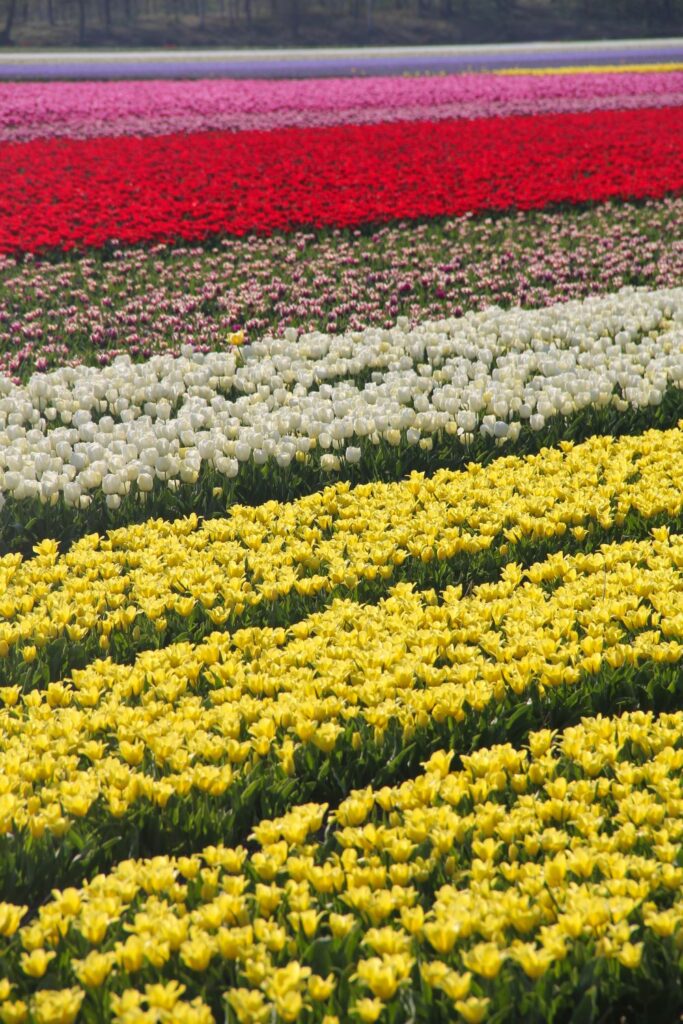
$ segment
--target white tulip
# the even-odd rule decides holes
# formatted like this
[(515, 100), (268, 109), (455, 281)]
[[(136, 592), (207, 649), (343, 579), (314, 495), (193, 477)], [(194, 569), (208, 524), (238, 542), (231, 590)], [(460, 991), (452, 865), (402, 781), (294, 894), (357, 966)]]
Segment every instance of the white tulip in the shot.
[(102, 489), (105, 495), (117, 494), (122, 488), (122, 481), (118, 474), (106, 474), (102, 481)]
[(471, 432), (476, 428), (477, 422), (477, 417), (474, 412), (467, 410), (457, 413), (456, 421), (457, 425), (467, 432)]
[(197, 445), (197, 450), (202, 460), (209, 460), (213, 458), (216, 450), (215, 443), (210, 439), (201, 439)]
[(63, 490), (65, 503), (68, 505), (78, 507), (82, 493), (80, 486), (76, 483), (66, 483)]

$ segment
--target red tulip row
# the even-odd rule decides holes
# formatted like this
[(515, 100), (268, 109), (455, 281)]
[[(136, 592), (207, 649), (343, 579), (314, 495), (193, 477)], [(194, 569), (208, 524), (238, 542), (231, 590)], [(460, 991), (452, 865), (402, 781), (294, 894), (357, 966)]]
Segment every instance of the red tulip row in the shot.
[(116, 240), (124, 244), (158, 240), (201, 240), (215, 234), (269, 234), (305, 226), (347, 226), (511, 208), (528, 209), (555, 203), (580, 203), (611, 198), (660, 197), (683, 187), (683, 108), (672, 108), (430, 122), (418, 122), (238, 133), (213, 132), (141, 138), (125, 137), (78, 140), (52, 139), (5, 145), (0, 150), (0, 248), (1, 253), (97, 246)]

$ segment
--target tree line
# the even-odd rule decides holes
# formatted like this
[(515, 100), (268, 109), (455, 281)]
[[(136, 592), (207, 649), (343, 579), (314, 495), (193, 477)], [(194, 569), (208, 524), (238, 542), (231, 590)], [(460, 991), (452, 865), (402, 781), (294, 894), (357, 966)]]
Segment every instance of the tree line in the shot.
[(182, 45), (188, 42), (230, 46), (271, 40), (282, 44), (415, 42), (420, 43), (465, 43), (534, 39), (566, 39), (683, 34), (683, 0), (0, 0), (0, 46), (36, 43), (90, 45), (111, 42), (128, 45)]

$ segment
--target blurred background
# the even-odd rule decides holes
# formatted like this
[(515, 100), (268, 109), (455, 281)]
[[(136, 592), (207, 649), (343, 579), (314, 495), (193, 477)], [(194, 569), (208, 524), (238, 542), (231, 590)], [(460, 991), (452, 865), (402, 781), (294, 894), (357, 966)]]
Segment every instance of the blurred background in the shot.
[(0, 0), (0, 46), (33, 47), (57, 46), (118, 47), (259, 46), (414, 45), (671, 36), (683, 33), (683, 0)]

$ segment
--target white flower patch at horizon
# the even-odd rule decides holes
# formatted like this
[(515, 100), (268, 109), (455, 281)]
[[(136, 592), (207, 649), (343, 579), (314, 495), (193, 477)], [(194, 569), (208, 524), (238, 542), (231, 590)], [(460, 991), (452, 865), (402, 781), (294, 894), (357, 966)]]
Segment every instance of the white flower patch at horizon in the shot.
[(683, 288), (654, 291), (626, 289), (609, 296), (554, 305), (542, 310), (491, 309), (413, 327), (402, 318), (392, 330), (375, 328), (333, 336), (316, 332), (298, 337), (292, 328), (281, 338), (267, 337), (244, 349), (202, 355), (185, 346), (180, 357), (158, 356), (138, 365), (121, 356), (109, 368), (72, 367), (35, 375), (22, 387), (0, 376), (0, 496), (56, 502), (61, 494), (68, 505), (85, 507), (100, 488), (113, 510), (133, 486), (144, 495), (160, 480), (172, 487), (195, 483), (204, 463), (232, 479), (248, 461), (262, 466), (271, 460), (284, 469), (294, 460), (317, 460), (322, 475), (362, 461), (366, 448), (377, 444), (431, 446), (434, 436), (444, 431), (468, 444), (478, 432), (505, 442), (516, 440), (523, 429), (540, 431), (555, 414), (569, 417), (585, 408), (612, 406), (619, 410), (660, 404), (665, 391), (683, 381)]

